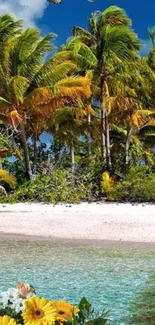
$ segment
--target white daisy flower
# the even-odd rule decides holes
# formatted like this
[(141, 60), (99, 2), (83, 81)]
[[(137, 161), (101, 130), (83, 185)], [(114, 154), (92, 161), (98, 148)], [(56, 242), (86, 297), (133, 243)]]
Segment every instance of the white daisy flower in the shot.
[(24, 304), (25, 300), (21, 298), (19, 298), (11, 301), (13, 302), (11, 303), (10, 308), (13, 309), (18, 313), (22, 311), (24, 311)]
[(1, 292), (0, 295), (0, 301), (1, 307), (3, 305), (7, 306), (8, 304), (8, 294), (7, 296), (6, 292)]
[(8, 307), (8, 301), (4, 300), (1, 298), (0, 301), (0, 309), (6, 309), (4, 308)]
[(8, 298), (10, 301), (14, 299), (17, 299), (19, 297), (18, 290), (15, 288), (9, 288), (7, 292), (8, 296)]

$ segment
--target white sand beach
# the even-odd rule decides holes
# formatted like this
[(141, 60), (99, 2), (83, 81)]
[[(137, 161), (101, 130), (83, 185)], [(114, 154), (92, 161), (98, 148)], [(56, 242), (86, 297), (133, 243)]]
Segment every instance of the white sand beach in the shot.
[(82, 203), (78, 205), (58, 205), (54, 206), (50, 204), (34, 204), (22, 203), (13, 205), (7, 204), (0, 204), (0, 234), (10, 234), (42, 237), (47, 238), (80, 239), (95, 240), (116, 241), (144, 243), (155, 243), (155, 205), (140, 204), (136, 205), (128, 204), (112, 204)]

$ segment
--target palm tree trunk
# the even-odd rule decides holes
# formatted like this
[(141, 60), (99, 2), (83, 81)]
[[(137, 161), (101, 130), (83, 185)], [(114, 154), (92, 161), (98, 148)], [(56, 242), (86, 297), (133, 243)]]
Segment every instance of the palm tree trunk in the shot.
[(34, 134), (33, 141), (34, 143), (33, 144), (34, 148), (33, 146), (34, 150), (33, 163), (33, 174), (35, 177), (37, 170), (38, 156), (38, 141), (36, 140), (38, 140), (36, 136)]
[(0, 186), (0, 193), (1, 193), (7, 197), (8, 196), (6, 191), (4, 187), (2, 186)]
[(106, 110), (104, 106), (104, 83), (105, 79), (104, 76), (101, 76), (101, 84), (100, 82), (101, 90), (100, 98), (101, 112), (101, 154), (103, 162), (104, 167), (106, 163), (106, 135), (105, 130), (106, 132), (105, 120), (106, 114)]
[(87, 117), (88, 127), (87, 142), (88, 140), (88, 156), (92, 155), (91, 154), (91, 136), (89, 128), (90, 128), (91, 120), (91, 114), (89, 113)]
[(110, 142), (110, 134), (108, 118), (107, 113), (105, 116), (105, 123), (106, 139), (106, 160), (107, 168), (110, 169), (111, 167), (111, 157)]
[(127, 131), (127, 135), (125, 149), (125, 162), (127, 168), (129, 165), (129, 151), (131, 139), (133, 132), (133, 126), (129, 126)]
[(74, 145), (72, 145), (71, 148), (71, 154), (72, 168), (72, 173), (74, 173), (75, 169), (75, 154)]
[(24, 125), (21, 121), (20, 124), (21, 139), (24, 153), (24, 158), (25, 170), (26, 176), (28, 180), (31, 180), (32, 178), (32, 173), (30, 163), (28, 148), (26, 136), (25, 131)]

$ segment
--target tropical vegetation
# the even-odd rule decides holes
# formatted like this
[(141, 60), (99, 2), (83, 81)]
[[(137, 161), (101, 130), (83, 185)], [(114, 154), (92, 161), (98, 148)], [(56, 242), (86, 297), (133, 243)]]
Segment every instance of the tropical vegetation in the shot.
[(39, 201), (60, 202), (65, 201), (72, 202), (86, 200), (109, 199), (107, 200), (155, 201), (155, 157), (154, 153), (155, 135), (155, 97), (154, 93), (155, 73), (155, 28), (149, 29), (148, 33), (152, 44), (152, 48), (146, 57), (140, 55), (143, 44), (133, 30), (131, 21), (122, 8), (112, 6), (102, 11), (94, 11), (88, 22), (88, 30), (78, 26), (74, 26), (71, 36), (58, 50), (54, 47), (55, 34), (51, 33), (45, 36), (41, 35), (39, 29), (32, 27), (24, 29), (23, 22), (15, 19), (10, 14), (0, 15), (0, 49), (1, 53), (0, 62), (0, 183), (2, 195), (8, 193), (7, 201)]

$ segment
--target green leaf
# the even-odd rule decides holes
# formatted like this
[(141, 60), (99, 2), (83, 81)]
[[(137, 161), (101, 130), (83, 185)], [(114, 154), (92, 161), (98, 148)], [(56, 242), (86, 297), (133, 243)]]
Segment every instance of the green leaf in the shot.
[(107, 324), (107, 320), (109, 319), (100, 317), (96, 319), (94, 319), (86, 323), (88, 325), (103, 325)]
[(89, 302), (85, 297), (83, 297), (80, 302), (78, 307), (80, 310), (80, 311), (84, 310), (88, 312), (89, 313), (91, 309), (92, 306)]

